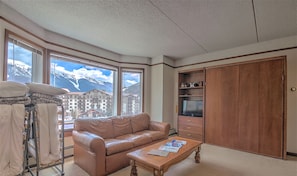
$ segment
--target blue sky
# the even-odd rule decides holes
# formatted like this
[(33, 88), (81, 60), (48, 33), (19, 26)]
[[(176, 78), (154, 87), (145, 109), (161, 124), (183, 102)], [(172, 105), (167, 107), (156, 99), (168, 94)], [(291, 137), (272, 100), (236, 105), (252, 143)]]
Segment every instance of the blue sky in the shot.
[[(16, 45), (12, 46), (14, 45), (11, 43), (9, 43), (8, 48), (8, 56), (9, 58), (13, 58), (13, 56), (14, 56), (15, 60), (22, 61), (24, 63), (28, 65), (32, 65), (32, 52), (28, 50), (23, 48)], [(15, 51), (14, 53), (15, 55), (13, 55), (13, 50)]]
[(58, 59), (51, 59), (51, 67), (55, 67), (55, 69), (68, 74), (75, 75), (77, 79), (84, 77), (87, 77), (102, 81), (107, 82), (113, 83), (113, 71), (111, 70), (95, 67), (79, 63), (67, 61), (65, 61)]

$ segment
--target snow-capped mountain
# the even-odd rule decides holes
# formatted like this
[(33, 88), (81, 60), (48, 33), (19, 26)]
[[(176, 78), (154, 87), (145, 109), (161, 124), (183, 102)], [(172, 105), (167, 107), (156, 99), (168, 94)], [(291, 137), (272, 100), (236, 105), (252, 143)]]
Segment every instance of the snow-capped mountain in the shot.
[[(55, 86), (56, 87), (65, 88), (72, 92), (87, 92), (94, 89), (98, 89), (110, 93), (113, 91), (113, 87), (112, 83), (103, 81), (96, 80), (92, 78), (88, 77), (80, 77), (76, 78), (76, 76), (68, 73), (59, 71), (60, 70), (55, 70), (55, 73), (51, 72), (50, 76), (50, 80), (51, 80), (50, 84)], [(8, 74), (9, 80), (17, 80), (24, 83), (31, 82), (31, 67), (24, 66), (24, 64), (14, 64), (14, 67), (9, 61), (8, 63)]]
[(113, 90), (113, 86), (112, 84), (108, 82), (104, 82), (100, 81), (90, 78), (86, 77), (82, 78), (77, 78), (71, 75), (57, 71), (55, 73), (51, 72), (50, 78), (51, 82), (51, 85), (53, 85), (57, 87), (64, 88), (68, 89), (70, 92), (87, 92), (94, 89), (102, 90), (106, 92), (111, 93)]

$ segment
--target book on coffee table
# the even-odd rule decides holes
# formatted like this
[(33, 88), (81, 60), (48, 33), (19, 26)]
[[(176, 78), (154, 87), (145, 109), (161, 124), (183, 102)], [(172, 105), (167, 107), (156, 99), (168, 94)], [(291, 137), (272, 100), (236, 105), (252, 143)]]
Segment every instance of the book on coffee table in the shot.
[(173, 140), (171, 141), (166, 143), (166, 144), (159, 147), (159, 150), (161, 150), (169, 152), (174, 152), (174, 153), (178, 152), (178, 151), (182, 146), (186, 144), (186, 141), (178, 140)]
[(149, 151), (148, 154), (152, 155), (163, 156), (164, 156), (164, 157), (168, 155), (169, 152), (167, 151), (155, 149), (153, 149)]

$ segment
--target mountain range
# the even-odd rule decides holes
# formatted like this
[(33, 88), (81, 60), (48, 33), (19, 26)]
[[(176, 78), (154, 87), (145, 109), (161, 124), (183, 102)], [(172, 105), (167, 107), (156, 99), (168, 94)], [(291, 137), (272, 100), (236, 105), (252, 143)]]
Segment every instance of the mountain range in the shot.
[[(51, 71), (50, 76), (50, 84), (56, 87), (69, 89), (68, 90), (71, 92), (87, 92), (96, 89), (104, 91), (108, 93), (112, 93), (113, 91), (113, 84), (109, 82), (97, 80), (94, 79), (89, 77), (77, 78), (75, 76), (65, 72), (63, 72), (56, 70), (55, 72)], [(22, 64), (17, 64), (13, 65), (8, 63), (8, 80), (16, 80), (24, 83), (31, 82), (31, 75), (32, 71), (31, 67), (20, 65)], [(129, 94), (138, 94), (140, 89), (139, 88), (140, 85), (141, 84), (137, 83), (123, 89), (124, 93)]]

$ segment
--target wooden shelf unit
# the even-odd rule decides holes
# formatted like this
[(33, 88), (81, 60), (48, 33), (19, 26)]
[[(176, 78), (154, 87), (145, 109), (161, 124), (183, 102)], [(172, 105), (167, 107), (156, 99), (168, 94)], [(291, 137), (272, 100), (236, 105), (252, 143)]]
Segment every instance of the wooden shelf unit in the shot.
[[(189, 138), (201, 141), (204, 141), (204, 95), (205, 73), (205, 69), (200, 69), (198, 70), (193, 70), (179, 73), (178, 104), (178, 135), (182, 137)], [(194, 113), (195, 114), (186, 114), (183, 110), (183, 102), (186, 100), (202, 101), (202, 114), (198, 115)]]

